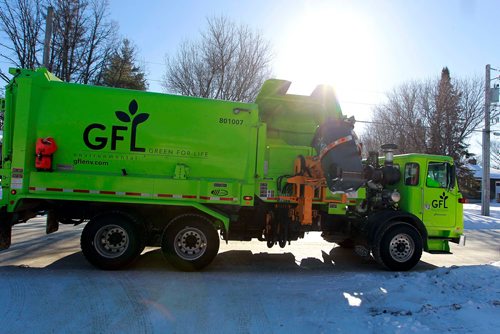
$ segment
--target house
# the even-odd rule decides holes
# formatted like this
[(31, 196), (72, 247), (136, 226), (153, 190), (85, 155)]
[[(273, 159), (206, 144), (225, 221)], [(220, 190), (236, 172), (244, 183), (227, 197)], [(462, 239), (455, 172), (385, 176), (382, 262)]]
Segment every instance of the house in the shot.
[[(495, 198), (500, 199), (500, 169), (490, 168), (490, 198), (493, 199)], [(483, 168), (477, 164), (471, 163), (466, 166), (473, 172), (475, 180), (478, 180), (481, 185), (482, 179)], [(480, 185), (477, 193), (477, 198), (481, 198), (481, 190)]]

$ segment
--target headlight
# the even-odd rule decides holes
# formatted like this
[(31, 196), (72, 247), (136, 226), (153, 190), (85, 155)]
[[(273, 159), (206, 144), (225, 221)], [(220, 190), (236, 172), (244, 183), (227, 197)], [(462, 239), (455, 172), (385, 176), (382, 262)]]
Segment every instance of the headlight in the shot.
[(392, 192), (391, 196), (391, 200), (396, 203), (400, 201), (401, 197), (400, 193), (397, 191), (393, 191), (395, 192)]

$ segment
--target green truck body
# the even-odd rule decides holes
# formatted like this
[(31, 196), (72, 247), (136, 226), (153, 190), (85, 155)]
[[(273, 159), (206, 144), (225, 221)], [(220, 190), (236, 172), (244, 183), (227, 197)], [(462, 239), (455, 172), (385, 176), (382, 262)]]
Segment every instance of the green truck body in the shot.
[[(422, 250), (449, 252), (449, 241), (458, 242), (463, 233), (462, 199), (455, 178), (453, 162), (449, 157), (414, 154), (395, 156), (393, 161), (380, 166), (378, 161), (372, 161), (373, 178), (363, 176), (363, 184), (347, 191), (338, 191), (338, 184), (344, 180), (340, 174), (334, 178), (331, 171), (324, 173), (328, 184), (324, 197), (319, 194), (325, 187), (302, 173), (297, 172), (297, 162), (316, 161), (346, 144), (330, 144), (322, 154), (311, 143), (317, 139), (318, 127), (327, 122), (351, 122), (343, 116), (332, 89), (320, 85), (311, 96), (286, 95), (290, 82), (271, 79), (265, 83), (255, 103), (241, 103), (75, 84), (62, 82), (44, 69), (34, 70), (10, 70), (14, 77), (6, 88), (1, 177), (2, 197), (0, 201), (0, 244), (2, 249), (10, 247), (11, 225), (24, 222), (38, 214), (47, 214), (47, 233), (55, 232), (60, 224), (88, 222), (82, 235), (82, 250), (87, 259), (96, 266), (107, 269), (120, 268), (132, 262), (146, 246), (161, 246), (166, 257), (177, 267), (185, 270), (200, 269), (209, 264), (218, 251), (219, 234), (226, 240), (250, 240), (254, 238), (282, 246), (309, 231), (322, 231), (325, 239), (346, 245), (350, 241), (361, 253), (372, 254), (383, 265), (394, 270), (408, 270), (418, 262)], [(55, 151), (47, 155), (39, 147), (53, 144)], [(299, 190), (312, 188), (309, 202)], [(295, 184), (289, 179), (300, 174), (303, 184)], [(357, 165), (362, 166), (360, 157), (348, 157)], [(389, 183), (388, 174), (399, 174)], [(355, 143), (355, 138), (348, 135), (345, 140)]]

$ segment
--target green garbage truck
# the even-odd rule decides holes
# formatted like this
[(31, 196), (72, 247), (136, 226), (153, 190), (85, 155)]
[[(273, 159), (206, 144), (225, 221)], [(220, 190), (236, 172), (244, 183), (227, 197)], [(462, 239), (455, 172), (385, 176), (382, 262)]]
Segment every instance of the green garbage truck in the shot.
[(388, 270), (409, 270), (419, 262), (423, 251), (445, 253), (450, 251), (449, 242), (463, 243), (463, 199), (457, 185), (454, 162), (450, 157), (419, 154), (394, 155), (395, 145), (389, 144), (382, 146), (383, 155), (372, 151), (366, 160), (361, 158), (361, 144), (353, 131), (355, 119), (344, 116), (332, 88), (320, 85), (308, 96), (286, 94), (291, 82), (280, 80), (266, 80), (254, 103), (243, 103), (77, 84), (63, 82), (43, 68), (36, 70), (10, 69), (12, 76), (1, 105), (3, 114), (3, 138), (1, 158), (0, 249), (8, 249), (11, 243), (12, 226), (39, 215), (46, 215), (46, 233), (56, 232), (60, 224), (85, 224), (81, 237), (81, 249), (88, 262), (102, 269), (119, 269), (131, 264), (147, 246), (160, 247), (167, 260), (180, 270), (199, 270), (210, 264), (217, 254), (220, 241), (257, 239), (272, 247), (277, 245), (281, 247), (304, 236), (308, 231), (319, 231), (326, 241), (353, 248), (361, 255), (372, 256)]

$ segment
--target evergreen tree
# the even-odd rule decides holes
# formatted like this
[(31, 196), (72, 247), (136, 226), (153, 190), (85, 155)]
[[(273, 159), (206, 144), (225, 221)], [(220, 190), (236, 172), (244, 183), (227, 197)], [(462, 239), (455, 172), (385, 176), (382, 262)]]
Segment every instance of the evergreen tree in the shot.
[(145, 76), (144, 70), (140, 66), (136, 64), (136, 51), (134, 47), (128, 39), (124, 39), (121, 43), (120, 47), (111, 57), (109, 62), (103, 71), (101, 82), (96, 83), (105, 86), (121, 88), (125, 88), (139, 90), (146, 90), (148, 86)]
[[(16, 67), (34, 69), (41, 66), (44, 46), (44, 32), (46, 7), (50, 6), (54, 7), (53, 28), (49, 54), (48, 70), (62, 80), (68, 82), (74, 82), (87, 84), (95, 82), (100, 75), (101, 71), (116, 43), (117, 25), (109, 19), (109, 0), (0, 0), (0, 58), (10, 65)], [(7, 82), (12, 78), (0, 70), (0, 78)]]
[(449, 69), (446, 66), (442, 71), (437, 90), (437, 94), (435, 98), (435, 105), (434, 114), (430, 119), (430, 148), (428, 153), (446, 155), (452, 156), (455, 160), (459, 160), (464, 155), (467, 146), (464, 142), (465, 138), (461, 137), (460, 134), (464, 125), (461, 116), (460, 102), (461, 94), (458, 93), (451, 81)]
[(461, 95), (454, 86), (451, 80), (449, 69), (446, 66), (442, 71), (435, 100), (435, 115), (431, 122), (431, 128), (430, 149), (428, 153), (452, 156), (457, 167), (457, 175), (461, 190), (467, 196), (472, 196), (477, 187), (477, 182), (474, 178), (473, 173), (467, 166), (468, 161), (473, 155), (468, 150), (469, 145), (465, 142), (466, 138), (461, 135), (464, 131), (465, 121), (461, 116), (463, 112), (461, 108)]

